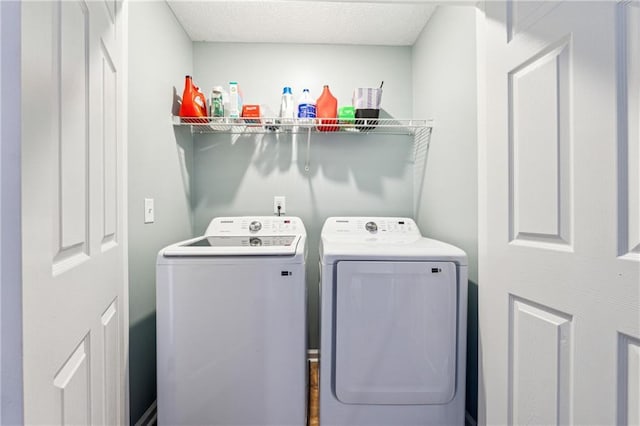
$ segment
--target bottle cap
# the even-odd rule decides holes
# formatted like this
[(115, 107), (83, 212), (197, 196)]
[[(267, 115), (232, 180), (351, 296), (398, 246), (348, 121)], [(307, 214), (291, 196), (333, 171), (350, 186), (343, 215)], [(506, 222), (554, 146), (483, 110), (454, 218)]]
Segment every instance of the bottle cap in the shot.
[(283, 94), (292, 94), (291, 87), (290, 87), (287, 86), (283, 88)]

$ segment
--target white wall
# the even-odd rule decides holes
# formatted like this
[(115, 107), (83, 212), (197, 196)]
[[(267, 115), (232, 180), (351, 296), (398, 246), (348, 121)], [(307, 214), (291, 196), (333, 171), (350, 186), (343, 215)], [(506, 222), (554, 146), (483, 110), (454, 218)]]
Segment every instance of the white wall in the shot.
[[(407, 136), (328, 135), (312, 135), (310, 171), (305, 173), (306, 136), (296, 135), (293, 144), (291, 135), (246, 136), (235, 139), (230, 136), (195, 136), (194, 141), (194, 172), (193, 200), (195, 233), (202, 234), (212, 217), (230, 215), (272, 215), (273, 195), (286, 195), (287, 215), (302, 217), (308, 233), (307, 281), (309, 298), (310, 347), (318, 348), (318, 247), (321, 228), (327, 217), (338, 215), (390, 215), (411, 216), (413, 209), (413, 189), (412, 138)], [(194, 75), (197, 84), (209, 93), (213, 85), (238, 80), (247, 103), (265, 103), (277, 112), (283, 85), (292, 86), (296, 100), (304, 87), (309, 87), (313, 98), (319, 97), (323, 84), (328, 84), (341, 105), (350, 105), (353, 88), (376, 86), (385, 80), (382, 104), (385, 114), (398, 118), (411, 118), (411, 49), (406, 47), (194, 43)]]
[[(173, 242), (192, 236), (192, 220), (190, 200), (190, 184), (192, 168), (192, 143), (180, 143), (184, 138), (176, 137), (171, 121), (176, 95), (181, 96), (184, 75), (192, 71), (192, 44), (165, 2), (129, 2), (128, 110), (128, 203), (130, 314), (130, 373), (131, 421), (135, 423), (156, 398), (155, 261), (159, 249)], [(153, 198), (155, 202), (155, 224), (144, 224), (143, 198)]]
[(424, 235), (451, 243), (463, 249), (469, 257), (469, 303), (467, 383), (467, 409), (474, 416), (477, 397), (477, 272), (478, 257), (477, 236), (477, 129), (476, 18), (474, 7), (439, 6), (413, 47), (414, 116), (435, 118), (435, 125), (431, 140), (422, 195), (420, 201), (418, 223)]
[(237, 81), (244, 94), (245, 103), (267, 104), (274, 112), (278, 113), (283, 86), (291, 86), (296, 102), (305, 87), (309, 89), (314, 100), (320, 95), (324, 84), (328, 84), (339, 105), (350, 105), (354, 87), (377, 87), (384, 79), (384, 92), (381, 106), (389, 115), (399, 118), (409, 118), (411, 114), (411, 49), (407, 47), (362, 46), (344, 45), (312, 45), (257, 43), (213, 43), (195, 42), (194, 47), (194, 79), (208, 96), (214, 85), (227, 85), (229, 81)]
[(443, 238), (465, 250), (471, 260), (469, 275), (472, 281), (477, 281), (477, 120), (475, 29), (475, 9), (471, 7), (441, 7), (436, 10), (413, 48), (413, 71), (415, 95), (413, 105), (415, 115), (435, 118), (435, 126), (432, 136), (420, 210), (419, 224), (425, 235), (436, 238)]
[(22, 332), (21, 229), (21, 162), (20, 158), (21, 128), (21, 48), (21, 6), (19, 2), (0, 2), (0, 91), (2, 95), (0, 99), (0, 174), (0, 417), (0, 424), (22, 424)]

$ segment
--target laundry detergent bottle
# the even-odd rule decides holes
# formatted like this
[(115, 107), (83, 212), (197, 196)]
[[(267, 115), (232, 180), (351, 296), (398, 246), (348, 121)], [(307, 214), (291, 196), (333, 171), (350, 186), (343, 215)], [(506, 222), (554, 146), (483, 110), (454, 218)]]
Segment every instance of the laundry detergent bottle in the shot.
[[(318, 128), (319, 131), (338, 131), (337, 122), (337, 100), (331, 93), (328, 85), (324, 85), (322, 93), (316, 102), (316, 113), (319, 125)], [(328, 126), (325, 124), (331, 124), (334, 126)]]
[(185, 85), (179, 114), (183, 121), (189, 123), (207, 123), (207, 116), (206, 99), (204, 95), (193, 82), (192, 77), (188, 75), (185, 78)]
[(291, 126), (294, 121), (293, 119), (295, 115), (295, 107), (291, 87), (285, 86), (283, 90), (279, 115), (280, 119), (279, 120), (280, 123), (284, 124), (283, 129), (285, 131), (290, 131), (292, 130)]
[(311, 97), (308, 89), (304, 89), (302, 95), (299, 100), (298, 105), (298, 115), (299, 121), (313, 123), (316, 116), (316, 106), (315, 102)]

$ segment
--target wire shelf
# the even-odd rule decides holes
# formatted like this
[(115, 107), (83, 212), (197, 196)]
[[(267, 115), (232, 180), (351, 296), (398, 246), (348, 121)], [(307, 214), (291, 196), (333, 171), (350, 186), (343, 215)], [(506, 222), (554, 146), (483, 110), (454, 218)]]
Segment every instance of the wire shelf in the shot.
[(387, 134), (414, 135), (421, 130), (432, 127), (432, 120), (395, 119), (368, 118), (370, 119), (357, 118), (352, 121), (346, 121), (334, 119), (292, 119), (270, 118), (239, 118), (217, 117), (201, 117), (195, 118), (173, 116), (173, 124), (177, 126), (190, 126), (192, 133), (277, 133), (308, 133), (329, 134), (333, 133), (348, 134)]
[[(413, 137), (414, 189), (414, 200), (417, 200), (422, 189), (433, 125), (433, 120), (427, 119), (384, 119), (377, 118), (363, 119), (359, 118), (346, 122), (335, 119), (299, 119), (259, 118), (199, 117), (195, 118), (172, 116), (174, 126), (190, 126), (191, 134), (230, 134), (234, 135), (249, 134), (301, 134), (306, 135), (306, 150), (305, 171), (309, 172), (311, 155), (311, 135), (348, 135), (366, 135), (370, 134), (393, 135), (409, 135)], [(417, 203), (413, 209), (417, 213)]]

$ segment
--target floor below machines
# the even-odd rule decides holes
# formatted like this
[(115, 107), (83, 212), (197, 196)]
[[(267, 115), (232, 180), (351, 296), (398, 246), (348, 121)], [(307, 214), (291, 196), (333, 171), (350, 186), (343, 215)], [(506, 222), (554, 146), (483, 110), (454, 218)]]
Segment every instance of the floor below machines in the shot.
[(308, 409), (309, 411), (308, 426), (319, 426), (319, 364), (317, 360), (310, 360), (309, 365), (309, 394)]

